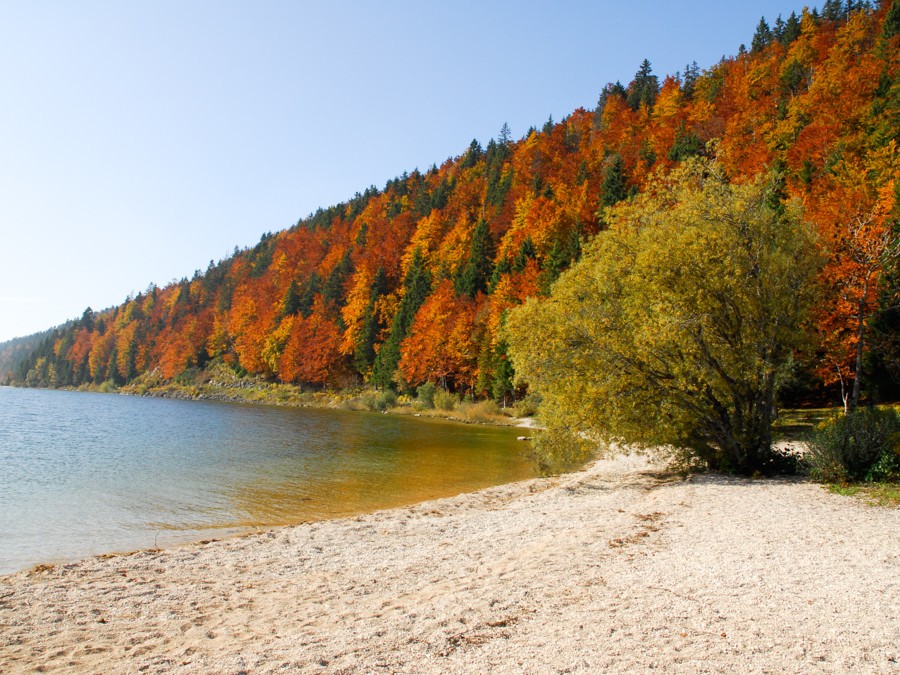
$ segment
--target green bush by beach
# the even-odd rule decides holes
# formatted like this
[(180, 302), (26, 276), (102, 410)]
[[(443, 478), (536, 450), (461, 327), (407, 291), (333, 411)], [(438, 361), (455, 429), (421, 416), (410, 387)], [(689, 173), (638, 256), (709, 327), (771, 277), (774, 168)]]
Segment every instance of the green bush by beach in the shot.
[(811, 477), (817, 480), (834, 483), (863, 482), (883, 482), (900, 481), (900, 415), (895, 409), (880, 409), (872, 407), (860, 409), (833, 417), (818, 425), (812, 436), (807, 461)]

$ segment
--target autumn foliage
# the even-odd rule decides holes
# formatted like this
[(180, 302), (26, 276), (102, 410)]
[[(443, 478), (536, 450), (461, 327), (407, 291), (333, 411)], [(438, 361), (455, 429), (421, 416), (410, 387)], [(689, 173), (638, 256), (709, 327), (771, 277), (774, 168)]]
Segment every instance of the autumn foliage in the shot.
[(51, 387), (110, 381), (120, 385), (153, 370), (167, 380), (216, 360), (246, 372), (286, 382), (331, 386), (364, 381), (403, 387), (432, 382), (477, 396), (491, 394), (495, 378), (508, 376), (500, 333), (507, 311), (534, 294), (546, 294), (555, 280), (580, 255), (582, 244), (604, 230), (616, 204), (642, 191), (652, 173), (669, 171), (694, 155), (715, 156), (732, 182), (743, 183), (770, 169), (781, 173), (780, 199), (798, 198), (829, 250), (817, 323), (819, 349), (807, 368), (828, 382), (852, 382), (863, 365), (859, 346), (868, 344), (865, 326), (894, 302), (885, 295), (898, 210), (900, 79), (900, 36), (890, 1), (874, 8), (855, 2), (853, 11), (809, 12), (754, 38), (753, 47), (701, 71), (695, 66), (659, 82), (645, 63), (630, 86), (607, 85), (595, 110), (581, 110), (513, 141), (506, 128), (484, 148), (475, 140), (463, 154), (424, 171), (415, 170), (313, 214), (193, 276), (160, 288), (153, 286), (115, 308), (86, 315), (53, 332), (20, 367), (14, 378)]

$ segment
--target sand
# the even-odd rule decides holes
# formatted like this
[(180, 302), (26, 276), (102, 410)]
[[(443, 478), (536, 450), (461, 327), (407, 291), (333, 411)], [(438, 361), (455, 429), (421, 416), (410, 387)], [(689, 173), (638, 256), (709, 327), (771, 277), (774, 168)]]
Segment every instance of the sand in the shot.
[(232, 539), (90, 560), (0, 577), (0, 672), (44, 671), (73, 672), (465, 672), (530, 673), (664, 670), (668, 672), (900, 672), (900, 512), (829, 493), (820, 486), (797, 480), (748, 480), (709, 475), (684, 480), (665, 476), (645, 458), (629, 457), (595, 463), (584, 471), (552, 479), (538, 479), (359, 517), (301, 525)]

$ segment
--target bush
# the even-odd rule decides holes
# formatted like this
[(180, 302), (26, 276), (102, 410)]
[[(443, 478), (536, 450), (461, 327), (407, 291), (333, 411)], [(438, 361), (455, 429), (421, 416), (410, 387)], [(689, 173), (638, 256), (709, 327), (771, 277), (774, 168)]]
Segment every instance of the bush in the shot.
[(900, 441), (900, 415), (895, 411), (866, 408), (833, 418), (819, 425), (810, 443), (810, 452), (807, 459), (812, 477), (825, 482), (870, 481), (876, 480), (883, 481), (900, 479), (900, 457), (897, 452)]
[(483, 400), (485, 401), (473, 402), (466, 401), (460, 404), (456, 409), (456, 415), (461, 419), (468, 422), (481, 423), (492, 423), (497, 422), (500, 417), (500, 410), (496, 402), (492, 400)]
[(433, 399), (434, 407), (439, 409), (448, 411), (453, 410), (459, 400), (455, 395), (443, 390), (439, 390), (434, 393)]
[(353, 410), (378, 411), (382, 412), (397, 405), (397, 395), (391, 390), (386, 390), (381, 392), (373, 391), (365, 391), (358, 397), (341, 402), (340, 407)]
[(436, 387), (434, 383), (428, 382), (417, 387), (417, 397), (416, 402), (419, 407), (430, 409), (434, 407), (434, 399), (436, 391)]

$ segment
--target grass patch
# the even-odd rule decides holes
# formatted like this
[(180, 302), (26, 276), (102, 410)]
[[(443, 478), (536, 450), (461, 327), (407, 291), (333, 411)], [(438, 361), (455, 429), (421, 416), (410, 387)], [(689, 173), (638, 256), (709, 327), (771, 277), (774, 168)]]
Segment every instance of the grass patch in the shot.
[(843, 496), (860, 498), (871, 504), (888, 507), (900, 507), (900, 484), (892, 483), (872, 483), (870, 484), (830, 484), (826, 486), (829, 492)]
[(829, 408), (790, 409), (779, 411), (779, 417), (773, 425), (773, 436), (775, 441), (802, 442), (808, 441), (816, 427), (839, 412), (840, 408), (833, 407)]

